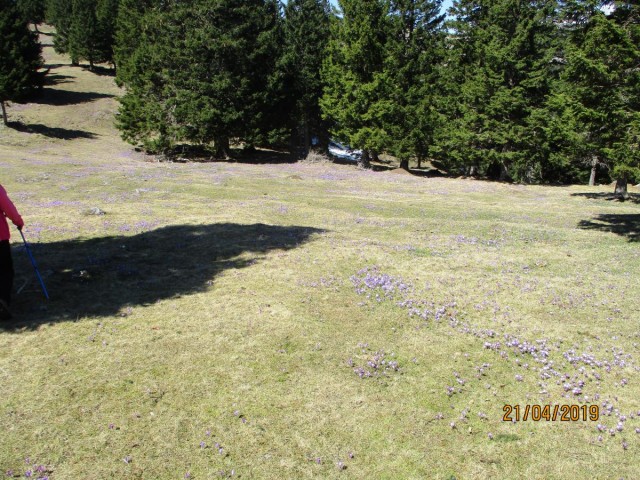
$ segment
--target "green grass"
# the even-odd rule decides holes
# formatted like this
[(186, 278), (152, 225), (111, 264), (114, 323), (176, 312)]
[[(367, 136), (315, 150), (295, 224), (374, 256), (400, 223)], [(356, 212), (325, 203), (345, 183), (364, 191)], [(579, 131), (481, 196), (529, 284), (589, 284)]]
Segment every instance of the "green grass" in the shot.
[[(365, 172), (346, 166), (316, 164), (158, 163), (121, 142), (112, 124), (118, 92), (111, 78), (76, 68), (47, 48), (45, 54), (60, 83), (48, 87), (41, 103), (9, 106), (10, 119), (28, 128), (0, 129), (2, 181), (26, 219), (26, 230), (53, 299), (45, 302), (18, 239), (13, 238), (17, 275), (13, 323), (4, 324), (0, 334), (0, 471), (24, 475), (27, 457), (49, 470), (51, 479), (140, 479), (220, 478), (220, 472), (240, 478), (466, 479), (471, 478), (638, 478), (640, 441), (639, 320), (640, 272), (638, 204), (606, 201), (610, 187), (529, 187), (477, 181)], [(502, 422), (504, 404), (579, 404), (586, 395), (590, 404), (611, 403), (612, 413), (596, 422)], [(391, 300), (378, 289), (359, 295), (351, 277), (372, 266), (409, 286)], [(543, 339), (557, 376), (540, 379), (542, 363), (505, 345), (505, 335), (540, 346)], [(362, 379), (353, 370), (366, 365), (378, 351), (400, 367)], [(587, 352), (610, 367), (571, 363), (565, 357)], [(432, 311), (424, 321), (398, 302), (409, 299)], [(586, 382), (581, 395), (566, 394), (562, 383)], [(624, 414), (623, 431), (609, 435)], [(485, 348), (485, 343), (501, 342), (499, 349)], [(88, 214), (96, 206), (106, 214)]]

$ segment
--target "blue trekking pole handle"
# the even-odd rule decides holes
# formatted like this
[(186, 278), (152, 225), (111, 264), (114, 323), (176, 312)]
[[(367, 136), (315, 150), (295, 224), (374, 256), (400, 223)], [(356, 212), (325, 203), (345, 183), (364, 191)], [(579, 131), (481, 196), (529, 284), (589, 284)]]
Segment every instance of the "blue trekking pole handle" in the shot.
[(47, 300), (49, 300), (49, 296), (43, 280), (38, 269), (34, 258), (29, 247), (29, 245), (21, 229), (18, 229), (21, 235), (25, 246), (25, 249), (29, 257), (38, 279), (42, 288), (44, 294)]

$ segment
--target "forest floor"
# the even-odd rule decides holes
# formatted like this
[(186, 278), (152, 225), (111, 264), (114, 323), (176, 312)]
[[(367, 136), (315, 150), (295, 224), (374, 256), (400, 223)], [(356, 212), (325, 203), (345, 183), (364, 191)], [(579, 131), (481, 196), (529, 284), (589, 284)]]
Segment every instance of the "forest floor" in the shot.
[[(0, 326), (0, 474), (55, 479), (309, 478), (390, 479), (640, 478), (640, 211), (637, 203), (609, 201), (610, 187), (545, 187), (370, 172), (339, 164), (161, 163), (123, 143), (113, 125), (119, 91), (106, 70), (96, 75), (45, 48), (50, 83), (36, 102), (8, 107), (12, 128), (0, 127), (0, 179), (26, 220), (25, 230), (52, 298), (45, 301), (16, 231), (12, 239), (17, 273), (13, 321)], [(502, 421), (508, 406), (520, 405), (520, 421)], [(550, 405), (548, 421), (544, 410), (525, 406)]]

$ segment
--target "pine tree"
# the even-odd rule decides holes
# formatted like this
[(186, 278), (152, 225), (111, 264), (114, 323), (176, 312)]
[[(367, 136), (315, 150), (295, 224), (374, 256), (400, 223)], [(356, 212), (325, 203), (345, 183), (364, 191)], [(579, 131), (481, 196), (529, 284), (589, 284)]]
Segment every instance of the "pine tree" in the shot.
[[(163, 2), (161, 7), (150, 9), (143, 14), (142, 23), (147, 26), (142, 30), (136, 50), (127, 54), (127, 73), (120, 77), (127, 90), (118, 115), (118, 125), (125, 139), (133, 143), (141, 143), (148, 149), (154, 151), (169, 151), (177, 143), (183, 141), (205, 146), (214, 145), (218, 156), (229, 156), (229, 138), (243, 139), (252, 144), (269, 139), (272, 130), (269, 120), (274, 109), (270, 98), (275, 62), (273, 55), (274, 40), (277, 40), (276, 4), (271, 1), (201, 0), (189, 2)], [(122, 46), (118, 44), (117, 51), (123, 53)]]
[(29, 30), (27, 20), (18, 10), (13, 0), (0, 0), (0, 37), (2, 41), (0, 45), (0, 103), (4, 125), (8, 123), (5, 102), (10, 101), (21, 101), (33, 93), (35, 89), (42, 86), (43, 76), (37, 71), (44, 64), (41, 55), (41, 46), (38, 41), (37, 34)]
[(334, 18), (332, 34), (322, 72), (325, 89), (321, 102), (323, 116), (332, 123), (331, 132), (340, 139), (364, 151), (359, 164), (365, 168), (370, 168), (370, 156), (375, 156), (389, 144), (389, 136), (385, 127), (393, 113), (390, 86), (390, 80), (385, 71), (386, 44), (389, 32), (388, 13), (388, 4), (382, 0), (339, 0), (342, 16)]
[(17, 4), (20, 11), (27, 20), (34, 25), (35, 32), (39, 32), (38, 31), (36, 26), (44, 21), (45, 13), (45, 4), (44, 0), (18, 0)]
[(296, 149), (301, 143), (303, 154), (306, 154), (311, 146), (312, 137), (316, 137), (326, 148), (327, 140), (326, 127), (321, 117), (321, 112), (319, 103), (323, 89), (320, 73), (330, 34), (330, 8), (328, 0), (290, 0), (285, 9), (284, 35), (285, 45), (282, 61), (287, 91), (288, 107), (292, 122), (292, 142)]
[(98, 0), (96, 7), (96, 14), (98, 43), (98, 54), (101, 62), (108, 62), (114, 64), (114, 48), (116, 27), (116, 23), (118, 16), (118, 12), (119, 0)]
[(130, 81), (134, 72), (135, 62), (133, 59), (134, 54), (138, 48), (147, 28), (145, 16), (152, 8), (160, 6), (161, 0), (120, 0), (118, 6), (114, 37), (114, 62), (117, 66), (117, 71), (116, 80), (120, 86)]
[(572, 112), (576, 119), (576, 135), (582, 147), (582, 156), (589, 158), (592, 166), (591, 184), (595, 178), (595, 167), (600, 164), (610, 169), (611, 175), (616, 181), (615, 193), (622, 198), (627, 198), (627, 182), (640, 177), (640, 165), (638, 157), (638, 142), (640, 118), (640, 26), (640, 9), (635, 2), (617, 2), (614, 12), (608, 15), (599, 9), (596, 3), (589, 1), (576, 1), (567, 5), (567, 17), (572, 27), (571, 40), (567, 50), (567, 66), (564, 76), (565, 82), (569, 85), (568, 92)]
[(438, 0), (396, 0), (391, 2), (390, 31), (390, 38), (387, 44), (387, 55), (385, 66), (392, 85), (393, 117), (385, 128), (391, 133), (389, 152), (401, 160), (401, 168), (407, 169), (409, 158), (416, 158), (419, 163), (428, 156), (438, 119), (435, 110), (435, 99), (439, 94), (439, 65), (443, 57), (444, 38), (443, 25), (444, 16), (440, 12), (442, 3)]
[(68, 39), (68, 50), (71, 57), (77, 60), (87, 60), (90, 65), (90, 69), (93, 69), (95, 63), (100, 62), (100, 35), (98, 21), (96, 15), (96, 2), (93, 0), (73, 0), (72, 5), (72, 16)]
[[(73, 14), (73, 0), (47, 0), (45, 14), (47, 21), (55, 27), (54, 40), (54, 48), (57, 53), (69, 53), (69, 38)], [(79, 61), (71, 54), (72, 64), (77, 65)]]
[(252, 87), (252, 104), (248, 107), (254, 111), (253, 122), (248, 118), (245, 126), (250, 128), (243, 136), (245, 147), (250, 149), (256, 146), (279, 148), (285, 147), (290, 135), (290, 120), (285, 114), (289, 101), (283, 73), (281, 68), (285, 42), (283, 17), (280, 0), (262, 0), (262, 5), (254, 14), (254, 19), (249, 21), (249, 25), (254, 22), (259, 33), (256, 38), (254, 48), (250, 49), (247, 60), (249, 69), (254, 65), (261, 65), (262, 70), (251, 75), (255, 81)]
[(545, 108), (552, 82), (551, 60), (555, 51), (556, 26), (555, 21), (556, 2), (552, 0), (525, 1), (521, 0), (461, 0), (454, 3), (453, 9), (456, 19), (451, 25), (454, 31), (450, 44), (448, 87), (449, 119), (440, 132), (439, 147), (441, 157), (451, 168), (476, 169), (503, 179), (532, 182), (542, 181), (543, 166), (546, 162), (545, 153), (539, 149), (534, 118), (539, 118), (538, 111)]

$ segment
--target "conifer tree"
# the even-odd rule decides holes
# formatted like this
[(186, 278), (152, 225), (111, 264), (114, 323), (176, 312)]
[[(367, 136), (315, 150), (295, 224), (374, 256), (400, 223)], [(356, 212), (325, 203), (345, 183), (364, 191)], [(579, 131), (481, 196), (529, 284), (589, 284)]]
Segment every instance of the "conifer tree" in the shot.
[(389, 135), (385, 127), (393, 113), (393, 107), (390, 88), (390, 79), (385, 71), (386, 45), (389, 31), (388, 14), (388, 3), (383, 0), (339, 0), (341, 16), (334, 18), (332, 34), (322, 72), (325, 88), (321, 103), (324, 117), (332, 123), (331, 131), (338, 138), (351, 144), (352, 147), (362, 149), (363, 154), (359, 164), (365, 168), (370, 168), (370, 156), (374, 156), (389, 144)]
[(135, 62), (133, 56), (145, 35), (147, 24), (145, 16), (149, 12), (151, 8), (158, 7), (162, 0), (120, 0), (118, 6), (114, 37), (114, 62), (117, 66), (116, 82), (120, 85), (127, 83), (131, 78), (134, 73)]
[(34, 25), (35, 32), (38, 32), (37, 25), (44, 21), (45, 13), (45, 4), (44, 0), (18, 0), (17, 4), (20, 11), (27, 20)]
[(598, 8), (600, 4), (590, 1), (573, 1), (566, 6), (567, 19), (572, 23), (571, 41), (568, 46), (567, 63), (564, 79), (567, 84), (571, 111), (576, 120), (576, 135), (584, 156), (591, 159), (592, 168), (591, 183), (594, 182), (595, 166), (601, 164), (610, 169), (612, 178), (616, 179), (615, 193), (622, 198), (628, 197), (627, 181), (640, 179), (640, 167), (638, 146), (640, 115), (640, 9), (636, 2), (615, 2), (615, 10), (608, 15)]
[(269, 120), (274, 110), (270, 97), (275, 62), (273, 52), (278, 29), (276, 3), (271, 1), (207, 0), (184, 2), (177, 1), (163, 2), (160, 7), (147, 10), (142, 20), (146, 26), (142, 31), (135, 51), (128, 54), (126, 75), (120, 77), (127, 90), (119, 112), (118, 125), (125, 139), (133, 143), (140, 143), (152, 151), (168, 151), (179, 142), (184, 141), (207, 146), (213, 144), (219, 157), (229, 156), (229, 138), (243, 139), (253, 144), (269, 138)]
[(537, 137), (532, 119), (538, 117), (537, 112), (545, 107), (551, 87), (551, 62), (555, 49), (556, 28), (555, 21), (556, 2), (552, 0), (495, 0), (459, 0), (454, 3), (455, 20), (450, 26), (455, 30), (450, 40), (448, 84), (448, 119), (440, 133), (439, 145), (442, 159), (452, 168), (477, 169), (500, 178), (531, 182), (542, 181), (542, 165), (547, 161), (537, 142)]
[[(47, 21), (55, 27), (54, 40), (54, 48), (57, 53), (69, 53), (69, 38), (73, 14), (73, 0), (47, 0), (45, 12)], [(71, 55), (72, 64), (77, 65), (78, 63), (77, 58)]]
[(98, 0), (96, 4), (96, 15), (98, 35), (98, 49), (100, 61), (114, 64), (114, 49), (116, 26), (118, 15), (119, 0)]
[(97, 17), (96, 16), (96, 2), (93, 0), (72, 0), (72, 15), (68, 39), (68, 51), (72, 58), (79, 60), (87, 60), (90, 65), (90, 69), (93, 69), (94, 63), (100, 62), (100, 35)]
[(391, 81), (391, 92), (393, 104), (393, 114), (386, 126), (391, 136), (388, 151), (401, 160), (401, 168), (408, 168), (409, 158), (416, 158), (419, 163), (428, 156), (438, 119), (435, 112), (436, 104), (435, 100), (440, 93), (439, 65), (443, 57), (444, 38), (443, 25), (444, 15), (440, 13), (441, 5), (440, 0), (393, 0), (391, 4), (390, 27), (390, 37), (388, 41), (385, 68)]
[(292, 121), (292, 140), (296, 147), (301, 143), (304, 154), (310, 149), (312, 137), (316, 137), (326, 148), (327, 141), (326, 127), (321, 117), (319, 102), (322, 95), (323, 87), (320, 74), (330, 35), (330, 6), (328, 0), (290, 0), (285, 9), (284, 33), (285, 45), (282, 62), (289, 102), (288, 108)]
[(43, 76), (37, 71), (44, 64), (41, 55), (41, 46), (38, 41), (37, 34), (29, 30), (27, 20), (18, 9), (12, 0), (0, 0), (0, 46), (0, 104), (4, 124), (7, 125), (8, 121), (5, 105), (7, 101), (22, 101), (37, 88), (42, 86)]

